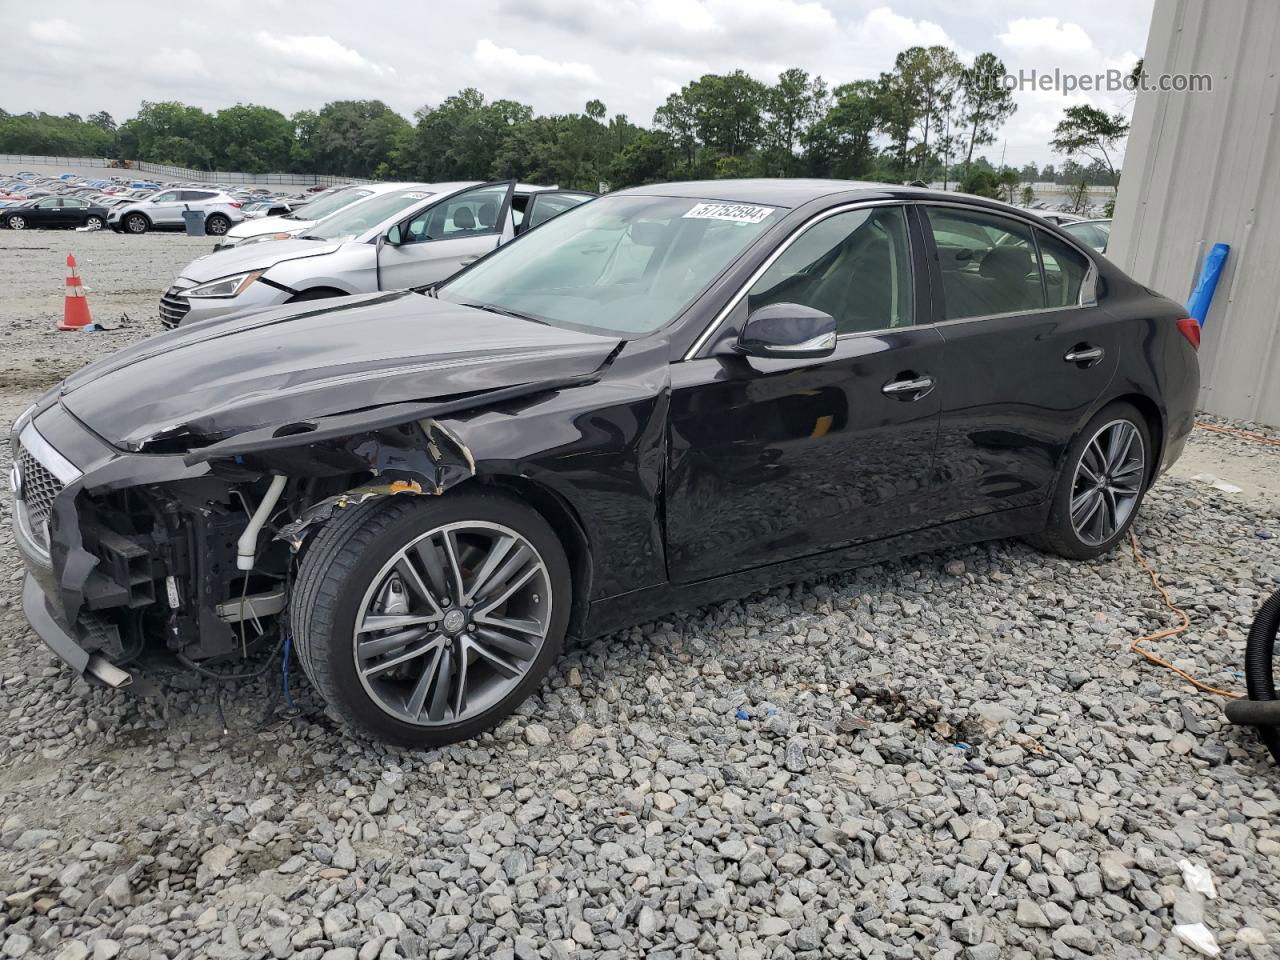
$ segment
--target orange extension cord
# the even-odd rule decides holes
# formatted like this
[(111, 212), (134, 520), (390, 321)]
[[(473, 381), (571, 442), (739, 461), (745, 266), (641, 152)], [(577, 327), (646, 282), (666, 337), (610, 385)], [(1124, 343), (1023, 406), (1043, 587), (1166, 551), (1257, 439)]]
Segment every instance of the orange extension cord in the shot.
[(1151, 579), (1152, 584), (1160, 594), (1167, 608), (1180, 618), (1180, 624), (1134, 639), (1131, 643), (1130, 649), (1148, 660), (1173, 672), (1202, 691), (1232, 699), (1241, 698), (1242, 694), (1214, 687), (1200, 680), (1146, 649), (1141, 645), (1181, 634), (1190, 627), (1190, 618), (1184, 610), (1173, 603), (1168, 592), (1160, 582), (1157, 573), (1148, 563), (1139, 546), (1135, 535), (1131, 528), (1130, 536), (1134, 557)]
[(1215, 425), (1200, 421), (1196, 421), (1196, 427), (1207, 431), (1241, 438), (1249, 441), (1272, 446), (1280, 446), (1280, 438), (1243, 430)]
[[(1232, 699), (1242, 698), (1242, 694), (1217, 688), (1203, 682), (1146, 649), (1141, 645), (1181, 634), (1190, 627), (1190, 618), (1184, 610), (1173, 603), (1167, 591), (1160, 582), (1157, 574), (1144, 557), (1134, 533), (1130, 529), (1130, 536), (1134, 557), (1151, 579), (1152, 584), (1160, 594), (1167, 608), (1178, 616), (1182, 622), (1178, 625), (1137, 638), (1131, 642), (1131, 649), (1148, 660), (1173, 672), (1202, 691)], [(1270, 446), (1280, 446), (1280, 438), (1258, 433), (1196, 421), (1196, 427), (1207, 431), (1235, 437), (1248, 441)]]

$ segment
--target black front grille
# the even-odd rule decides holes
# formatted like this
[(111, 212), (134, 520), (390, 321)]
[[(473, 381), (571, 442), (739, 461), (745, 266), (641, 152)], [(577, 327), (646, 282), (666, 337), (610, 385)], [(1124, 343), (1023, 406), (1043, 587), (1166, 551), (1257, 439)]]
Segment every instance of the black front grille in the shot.
[(45, 524), (50, 516), (54, 499), (63, 490), (64, 484), (29, 453), (20, 443), (17, 448), (17, 459), (21, 482), (22, 500), (34, 532), (41, 536)]
[(170, 287), (161, 297), (159, 310), (161, 322), (165, 328), (172, 329), (178, 326), (181, 321), (190, 310), (190, 304), (187, 298), (178, 295), (180, 288)]

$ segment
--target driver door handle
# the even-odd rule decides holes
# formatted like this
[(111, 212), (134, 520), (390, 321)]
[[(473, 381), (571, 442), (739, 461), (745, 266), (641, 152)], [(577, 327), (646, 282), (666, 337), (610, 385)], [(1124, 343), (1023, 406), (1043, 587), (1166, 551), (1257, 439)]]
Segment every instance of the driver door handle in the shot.
[(935, 385), (935, 380), (931, 377), (926, 375), (906, 379), (891, 381), (882, 387), (882, 394), (904, 400), (918, 400), (930, 393)]
[(463, 267), (471, 264), (480, 259), (480, 255), (475, 255), (461, 260), (460, 263)]

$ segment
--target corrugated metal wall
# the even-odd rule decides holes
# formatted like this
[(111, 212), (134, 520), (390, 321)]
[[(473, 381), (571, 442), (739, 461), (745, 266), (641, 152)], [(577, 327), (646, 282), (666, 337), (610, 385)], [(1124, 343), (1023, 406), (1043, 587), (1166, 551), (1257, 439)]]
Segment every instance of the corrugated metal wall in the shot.
[(1144, 62), (1148, 74), (1206, 73), (1212, 76), (1212, 93), (1141, 92), (1138, 96), (1123, 169), (1108, 255), (1136, 279), (1181, 302), (1188, 300), (1204, 256), (1216, 241), (1230, 244), (1231, 251), (1203, 329), (1201, 408), (1217, 414), (1280, 425), (1280, 117), (1280, 0), (1157, 0)]

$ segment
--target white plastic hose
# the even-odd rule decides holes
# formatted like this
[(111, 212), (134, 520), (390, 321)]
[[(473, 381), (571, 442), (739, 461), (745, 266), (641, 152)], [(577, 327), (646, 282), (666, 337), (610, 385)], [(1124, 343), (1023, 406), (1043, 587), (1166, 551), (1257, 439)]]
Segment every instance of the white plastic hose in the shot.
[(281, 475), (277, 475), (272, 478), (269, 488), (237, 541), (237, 568), (242, 571), (250, 571), (254, 568), (257, 539), (259, 534), (275, 507), (287, 482), (287, 478)]

